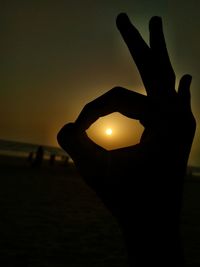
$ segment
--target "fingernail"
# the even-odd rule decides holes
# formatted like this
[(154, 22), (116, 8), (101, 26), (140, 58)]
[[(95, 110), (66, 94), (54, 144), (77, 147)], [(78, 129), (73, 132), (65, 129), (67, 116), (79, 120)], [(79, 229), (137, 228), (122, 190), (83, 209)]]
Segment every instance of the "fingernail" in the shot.
[(155, 16), (151, 18), (149, 24), (149, 28), (151, 29), (157, 27), (157, 28), (160, 27), (162, 28), (162, 18), (158, 16)]
[(192, 80), (192, 76), (190, 74), (186, 74), (185, 77), (186, 78), (188, 78), (186, 79), (191, 81)]
[(130, 22), (129, 18), (126, 13), (121, 13), (117, 16), (116, 20), (116, 24), (118, 28), (125, 25), (129, 24)]
[(192, 80), (192, 76), (188, 74), (187, 73), (184, 77), (184, 78), (187, 82), (189, 86), (190, 85)]

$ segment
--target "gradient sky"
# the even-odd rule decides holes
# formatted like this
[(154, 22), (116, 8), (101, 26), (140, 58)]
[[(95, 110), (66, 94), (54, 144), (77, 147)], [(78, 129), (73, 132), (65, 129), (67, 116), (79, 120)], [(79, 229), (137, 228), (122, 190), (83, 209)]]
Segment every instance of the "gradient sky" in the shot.
[[(75, 1), (61, 0), (38, 1), (34, 0), (24, 1), (7, 0), (1, 2), (0, 17), (0, 32), (1, 36), (0, 51), (1, 58), (0, 63), (0, 138), (21, 141), (51, 145), (57, 145), (56, 136), (59, 129), (67, 122), (75, 120), (80, 111), (85, 104), (113, 87), (118, 85), (144, 93), (143, 85), (135, 65), (115, 25), (115, 20), (118, 13), (126, 12), (148, 43), (148, 23), (150, 18), (155, 15), (162, 16), (165, 35), (170, 56), (178, 81), (183, 74), (188, 73), (193, 76), (192, 88), (192, 107), (198, 124), (200, 120), (200, 27), (200, 0), (182, 1), (176, 0), (94, 0)], [(200, 131), (198, 126), (190, 158), (190, 164), (200, 164)]]

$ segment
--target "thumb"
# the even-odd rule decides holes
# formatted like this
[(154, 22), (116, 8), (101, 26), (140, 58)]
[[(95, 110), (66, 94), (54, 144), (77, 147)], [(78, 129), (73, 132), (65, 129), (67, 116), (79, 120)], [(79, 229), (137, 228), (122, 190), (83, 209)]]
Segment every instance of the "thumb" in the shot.
[(76, 123), (69, 123), (65, 125), (64, 125), (57, 135), (57, 140), (59, 145), (70, 155), (74, 162), (85, 161), (90, 159), (94, 159), (94, 157), (100, 157), (104, 152), (105, 154), (105, 149), (99, 146), (90, 139), (87, 135), (85, 131), (80, 130)]
[(180, 99), (186, 106), (190, 108), (191, 104), (191, 103), (190, 99), (191, 101), (190, 89), (190, 85), (192, 80), (192, 76), (188, 74), (187, 74), (183, 76), (182, 77), (179, 83), (178, 91), (178, 95)]
[(64, 125), (60, 131), (59, 132), (57, 136), (57, 140), (59, 145), (72, 157), (72, 159), (76, 158), (76, 156), (78, 153), (78, 144), (77, 139), (78, 139), (76, 135), (77, 135), (75, 130), (74, 123), (69, 123), (65, 125)]

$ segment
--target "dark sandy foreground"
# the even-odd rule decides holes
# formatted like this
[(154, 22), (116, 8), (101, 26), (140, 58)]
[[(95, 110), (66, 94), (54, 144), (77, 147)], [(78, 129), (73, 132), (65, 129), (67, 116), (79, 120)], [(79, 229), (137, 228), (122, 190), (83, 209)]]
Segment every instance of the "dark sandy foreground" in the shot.
[[(34, 169), (28, 164), (24, 158), (5, 157), (0, 157), (0, 266), (5, 267), (9, 266), (32, 267), (121, 267), (127, 267), (126, 251), (123, 244), (123, 240), (117, 224), (114, 219), (96, 196), (84, 183), (73, 168), (64, 166), (57, 162), (55, 166), (49, 166), (47, 162), (39, 169)], [(187, 266), (200, 266), (200, 177), (188, 177), (185, 183), (184, 202), (184, 206), (182, 218), (182, 236), (183, 236)]]

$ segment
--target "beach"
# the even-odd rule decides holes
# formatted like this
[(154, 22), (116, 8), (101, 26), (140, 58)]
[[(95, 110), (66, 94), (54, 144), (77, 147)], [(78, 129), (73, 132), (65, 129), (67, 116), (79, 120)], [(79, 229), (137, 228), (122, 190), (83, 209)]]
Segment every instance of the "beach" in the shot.
[(89, 266), (127, 266), (126, 261), (126, 257), (122, 239), (118, 226), (114, 219), (93, 192), (86, 186), (73, 167), (73, 165), (67, 167), (60, 164), (60, 162), (56, 162), (54, 166), (49, 166), (48, 162), (44, 162), (43, 166), (37, 169), (33, 169), (27, 162), (25, 158), (4, 157), (0, 160), (1, 171), (0, 190), (0, 200), (1, 204), (0, 209), (1, 214), (0, 227), (1, 234), (0, 243), (1, 266), (32, 266), (37, 267), (52, 266)]
[[(4, 156), (0, 156), (0, 166), (1, 170), (0, 181), (0, 212), (1, 216), (0, 223), (0, 262), (3, 267), (11, 266), (50, 267), (84, 267), (128, 267), (126, 252), (120, 230), (117, 223), (110, 213), (96, 195), (83, 181), (72, 164), (65, 165), (60, 161), (56, 161), (54, 165), (49, 165), (48, 160), (44, 161), (42, 166), (34, 168), (30, 165), (25, 157)], [(199, 207), (200, 199), (200, 178), (197, 176), (186, 177), (184, 188), (184, 197), (183, 208), (181, 218), (181, 230), (183, 241), (187, 266), (200, 266), (200, 211)]]

